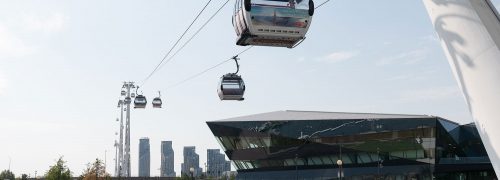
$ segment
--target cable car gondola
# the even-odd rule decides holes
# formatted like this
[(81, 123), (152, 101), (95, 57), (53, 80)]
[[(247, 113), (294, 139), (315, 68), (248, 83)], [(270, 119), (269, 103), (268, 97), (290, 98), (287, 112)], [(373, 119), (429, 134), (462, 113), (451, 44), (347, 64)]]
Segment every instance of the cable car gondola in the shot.
[(153, 99), (152, 104), (154, 109), (155, 108), (160, 108), (162, 107), (162, 103), (160, 91), (159, 93), (158, 91), (159, 95), (159, 96)]
[(119, 108), (119, 106), (120, 108), (123, 103), (123, 100), (119, 100), (118, 103), (117, 107)]
[(130, 97), (126, 97), (124, 101), (125, 104), (130, 104), (131, 102), (131, 98)]
[(125, 96), (126, 95), (126, 91), (122, 90), (121, 92), (121, 96)]
[(236, 61), (237, 69), (236, 73), (229, 73), (222, 76), (219, 84), (218, 93), (220, 100), (236, 100), (240, 101), (244, 100), (245, 85), (243, 80), (240, 75), (237, 74), (239, 70), (238, 58), (236, 56), (232, 58)]
[(293, 48), (303, 41), (311, 23), (314, 12), (314, 0), (236, 0), (234, 14), (232, 18), (232, 22), (238, 37), (236, 44), (242, 46), (250, 45), (282, 47)]
[(136, 93), (137, 95), (134, 100), (134, 108), (139, 108), (144, 109), (146, 107), (147, 103), (146, 97), (145, 96), (141, 94), (142, 95), (137, 94), (137, 91), (139, 87), (136, 88)]
[(146, 107), (147, 101), (145, 96), (141, 95), (137, 95), (135, 99), (134, 100), (134, 108), (140, 108), (142, 109)]
[(135, 93), (131, 93), (131, 98), (135, 98), (136, 96), (136, 94)]

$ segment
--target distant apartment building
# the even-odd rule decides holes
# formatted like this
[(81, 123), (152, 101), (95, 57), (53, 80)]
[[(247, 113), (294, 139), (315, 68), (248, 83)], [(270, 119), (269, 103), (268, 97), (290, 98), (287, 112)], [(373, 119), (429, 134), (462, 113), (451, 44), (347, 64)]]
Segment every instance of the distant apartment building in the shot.
[(192, 172), (194, 177), (197, 177), (202, 175), (202, 168), (199, 167), (199, 156), (195, 151), (195, 146), (185, 146), (183, 151), (184, 161), (181, 165), (181, 171), (182, 175), (184, 175), (191, 176), (191, 172), (190, 170), (192, 167), (194, 171)]
[(138, 165), (139, 171), (139, 177), (149, 177), (150, 175), (150, 147), (149, 138), (141, 138), (139, 144), (139, 167)]
[(162, 141), (161, 144), (161, 163), (160, 176), (163, 177), (176, 177), (176, 174), (174, 170), (174, 152), (172, 146), (172, 141)]
[(230, 171), (230, 161), (226, 161), (225, 156), (225, 155), (220, 153), (220, 149), (207, 149), (207, 168), (206, 172), (209, 177), (221, 177), (223, 173), (223, 172)]

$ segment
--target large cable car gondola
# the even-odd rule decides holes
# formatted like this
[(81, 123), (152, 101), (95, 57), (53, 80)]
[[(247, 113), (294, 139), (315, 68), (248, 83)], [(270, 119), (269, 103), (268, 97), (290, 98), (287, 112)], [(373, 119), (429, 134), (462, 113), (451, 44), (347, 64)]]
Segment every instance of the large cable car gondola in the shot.
[(223, 100), (236, 100), (240, 101), (244, 100), (245, 85), (243, 80), (240, 75), (236, 74), (239, 72), (239, 67), (238, 60), (237, 56), (233, 57), (235, 61), (237, 66), (237, 70), (236, 73), (229, 73), (222, 76), (219, 84), (218, 93), (220, 99)]
[(147, 101), (145, 96), (141, 95), (137, 95), (135, 99), (134, 100), (134, 108), (140, 108), (142, 109), (146, 107)]
[(136, 93), (137, 95), (134, 100), (134, 108), (139, 108), (144, 109), (146, 107), (147, 103), (146, 97), (145, 96), (141, 94), (137, 94), (137, 90), (139, 87), (136, 88)]
[(236, 44), (242, 46), (250, 45), (282, 47), (293, 48), (303, 41), (311, 23), (314, 12), (314, 4), (313, 0), (236, 0), (235, 8), (232, 22), (238, 37)]
[(160, 108), (162, 107), (162, 103), (160, 91), (159, 93), (158, 91), (159, 95), (159, 96), (153, 99), (152, 104), (154, 109), (155, 108)]

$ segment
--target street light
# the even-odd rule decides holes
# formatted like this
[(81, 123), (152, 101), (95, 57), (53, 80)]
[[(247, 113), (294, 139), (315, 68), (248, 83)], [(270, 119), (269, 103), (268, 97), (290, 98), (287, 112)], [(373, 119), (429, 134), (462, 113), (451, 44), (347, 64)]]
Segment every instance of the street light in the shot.
[(343, 175), (342, 168), (342, 164), (343, 164), (342, 160), (338, 159), (340, 160), (336, 160), (338, 161), (336, 162), (339, 167), (339, 178), (342, 179)]
[(191, 174), (191, 178), (194, 180), (194, 168), (192, 167), (191, 166), (189, 170)]

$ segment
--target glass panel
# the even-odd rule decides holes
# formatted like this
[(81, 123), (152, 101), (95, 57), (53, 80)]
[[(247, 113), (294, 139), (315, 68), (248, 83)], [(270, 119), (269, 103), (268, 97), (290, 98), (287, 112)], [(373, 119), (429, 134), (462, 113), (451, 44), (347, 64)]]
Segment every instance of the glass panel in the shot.
[(328, 156), (325, 156), (321, 157), (323, 163), (326, 164), (334, 164), (334, 160), (333, 162)]
[(253, 169), (254, 168), (253, 164), (249, 161), (247, 162), (245, 162), (246, 167), (250, 168), (248, 169)]
[(240, 89), (240, 85), (237, 83), (225, 83), (221, 85), (223, 86), (223, 89)]
[(228, 150), (233, 150), (235, 149), (235, 145), (233, 144), (233, 140), (231, 138), (227, 137), (220, 137), (218, 138), (222, 141), (221, 142), (227, 151)]
[(341, 159), (344, 165), (345, 164), (352, 164), (353, 162), (351, 158), (347, 155), (342, 155), (342, 159)]
[(296, 161), (296, 164), (300, 166), (305, 164), (304, 160), (299, 158), (294, 160)]
[(323, 163), (319, 157), (313, 157), (312, 159), (316, 165), (322, 165)]
[(295, 162), (294, 159), (287, 159), (285, 160), (287, 165), (290, 166), (295, 166)]
[[(259, 26), (274, 26), (287, 27), (302, 28), (306, 28), (308, 24), (309, 15), (307, 10), (301, 9), (283, 8), (279, 8), (267, 6), (252, 6), (251, 14), (253, 18), (252, 19), (252, 24)], [(281, 4), (277, 6), (282, 6)]]

